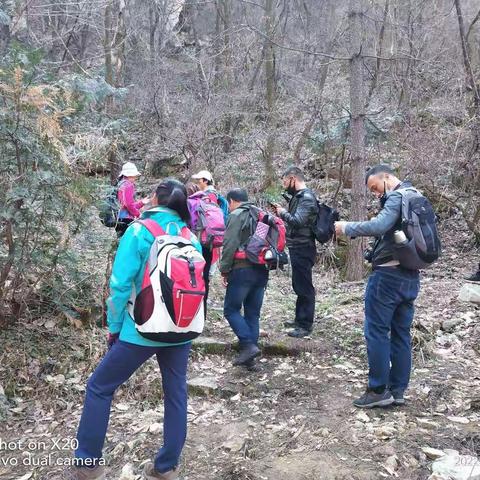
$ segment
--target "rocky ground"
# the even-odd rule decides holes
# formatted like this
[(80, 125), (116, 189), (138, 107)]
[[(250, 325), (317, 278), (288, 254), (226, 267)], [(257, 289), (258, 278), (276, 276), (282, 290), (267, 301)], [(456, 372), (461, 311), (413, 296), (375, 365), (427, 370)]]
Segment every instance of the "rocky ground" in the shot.
[[(463, 233), (447, 222), (443, 227), (446, 239), (445, 256), (436, 266), (424, 273), (414, 328), (415, 365), (406, 406), (360, 412), (351, 405), (352, 399), (364, 390), (366, 378), (366, 359), (362, 328), (362, 300), (364, 283), (340, 283), (337, 274), (318, 267), (314, 277), (318, 292), (316, 328), (310, 339), (294, 340), (286, 336), (281, 324), (292, 316), (294, 298), (286, 274), (271, 276), (262, 319), (264, 354), (260, 362), (261, 371), (253, 373), (232, 366), (234, 337), (221, 313), (222, 286), (216, 277), (211, 314), (205, 334), (195, 345), (190, 366), (189, 434), (181, 465), (185, 480), (361, 480), (385, 478), (418, 479), (446, 479), (450, 477), (431, 474), (450, 461), (457, 471), (455, 479), (480, 479), (480, 342), (480, 306), (458, 301), (463, 276), (472, 270), (479, 257)], [(0, 334), (0, 417), (0, 479), (63, 479), (61, 463), (71, 459), (86, 379), (105, 351), (103, 329), (74, 328), (64, 317), (25, 320)], [(161, 441), (163, 409), (160, 376), (152, 359), (116, 394), (104, 453), (109, 465), (108, 479), (132, 480), (139, 478), (143, 462), (151, 457)]]

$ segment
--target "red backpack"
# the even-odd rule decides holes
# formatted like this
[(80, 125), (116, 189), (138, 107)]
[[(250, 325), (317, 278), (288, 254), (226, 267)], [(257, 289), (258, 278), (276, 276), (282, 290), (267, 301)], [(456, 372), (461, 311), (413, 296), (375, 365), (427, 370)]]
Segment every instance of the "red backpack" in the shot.
[(177, 235), (169, 235), (152, 219), (137, 220), (156, 238), (152, 244), (145, 268), (141, 289), (138, 293), (133, 290), (129, 303), (129, 313), (135, 322), (135, 326), (139, 334), (148, 339), (168, 343), (176, 343), (191, 340), (202, 333), (204, 325), (204, 307), (205, 285), (203, 277), (203, 271), (206, 261), (190, 241), (191, 231), (186, 227), (180, 229)]
[(285, 251), (286, 241), (286, 229), (284, 223), (281, 219), (258, 208), (250, 205), (248, 215), (243, 228), (250, 228), (250, 235), (247, 244), (240, 248), (235, 254), (234, 259), (246, 259), (255, 264), (265, 265), (270, 269), (281, 268), (288, 263), (288, 256)]

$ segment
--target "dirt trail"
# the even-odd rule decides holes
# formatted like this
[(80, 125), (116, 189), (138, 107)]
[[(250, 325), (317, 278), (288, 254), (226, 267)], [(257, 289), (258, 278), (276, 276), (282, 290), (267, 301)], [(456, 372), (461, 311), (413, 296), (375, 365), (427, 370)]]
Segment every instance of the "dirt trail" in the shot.
[[(222, 288), (216, 278), (210, 320), (203, 340), (194, 348), (190, 370), (189, 434), (182, 461), (185, 480), (341, 480), (365, 480), (382, 478), (427, 479), (431, 462), (422, 451), (421, 447), (450, 448), (474, 455), (480, 455), (480, 375), (478, 345), (480, 330), (478, 306), (458, 303), (459, 278), (474, 264), (475, 257), (462, 254), (459, 265), (459, 245), (453, 242), (446, 247), (443, 261), (424, 275), (414, 328), (415, 364), (406, 406), (372, 411), (358, 411), (350, 403), (366, 386), (366, 361), (362, 327), (363, 317), (362, 306), (363, 284), (338, 283), (332, 274), (316, 273), (318, 293), (316, 327), (311, 339), (293, 340), (285, 335), (281, 324), (292, 314), (294, 300), (287, 277), (273, 275), (269, 285), (262, 320), (265, 349), (260, 372), (252, 373), (231, 366), (233, 335), (221, 316), (220, 301)], [(62, 479), (62, 467), (55, 464), (57, 459), (71, 457), (70, 445), (64, 441), (64, 451), (53, 447), (53, 442), (74, 437), (81, 409), (85, 380), (105, 350), (102, 331), (75, 330), (62, 319), (41, 319), (18, 324), (16, 328), (1, 333), (0, 383), (9, 399), (6, 419), (0, 424), (0, 440), (36, 445), (35, 449), (1, 449), (1, 458), (20, 458), (20, 466), (0, 464), (0, 479)], [(108, 479), (139, 479), (142, 462), (153, 455), (161, 437), (162, 408), (160, 378), (152, 359), (116, 394), (105, 449), (109, 470)], [(49, 465), (31, 466), (23, 461), (30, 453), (41, 462), (50, 454)], [(444, 332), (441, 326), (446, 320), (454, 320)], [(55, 320), (55, 327), (41, 325), (47, 320)]]

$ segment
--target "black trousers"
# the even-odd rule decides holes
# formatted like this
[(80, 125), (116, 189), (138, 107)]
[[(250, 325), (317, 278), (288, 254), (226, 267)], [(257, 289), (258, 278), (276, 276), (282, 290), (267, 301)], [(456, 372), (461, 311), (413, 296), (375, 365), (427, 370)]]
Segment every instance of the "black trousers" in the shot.
[(292, 271), (292, 286), (297, 296), (295, 315), (295, 323), (300, 327), (310, 331), (313, 327), (315, 311), (315, 289), (313, 285), (312, 274), (312, 270), (315, 262), (316, 254), (316, 248), (315, 244), (309, 245), (297, 247), (289, 247), (289, 251)]
[(122, 237), (128, 227), (133, 221), (133, 219), (129, 219), (125, 218), (126, 219), (119, 220), (115, 227), (115, 229), (118, 238)]
[(202, 254), (205, 260), (206, 264), (203, 272), (203, 276), (205, 284), (205, 291), (206, 293), (204, 299), (204, 304), (205, 318), (207, 314), (207, 301), (209, 292), (210, 274), (211, 265), (212, 263), (213, 249), (206, 248), (202, 246)]

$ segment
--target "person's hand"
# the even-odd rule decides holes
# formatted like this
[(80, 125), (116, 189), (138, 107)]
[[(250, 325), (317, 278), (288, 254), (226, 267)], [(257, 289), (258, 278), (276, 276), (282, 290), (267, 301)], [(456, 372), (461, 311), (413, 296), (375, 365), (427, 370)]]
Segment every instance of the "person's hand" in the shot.
[(227, 287), (228, 285), (228, 273), (223, 273), (221, 274), (222, 276), (222, 282), (224, 287)]
[(338, 221), (334, 223), (334, 224), (336, 236), (339, 237), (343, 235), (345, 235), (345, 227), (347, 223), (346, 221)]
[(107, 342), (109, 351), (119, 338), (119, 331), (118, 333), (114, 333), (108, 332), (107, 337)]
[(142, 199), (141, 198), (141, 202), (144, 204), (142, 205), (148, 205), (151, 201), (151, 197), (146, 197)]
[(286, 212), (286, 209), (280, 206), (282, 205), (278, 204), (275, 204), (275, 212), (277, 216), (279, 216), (283, 213)]

